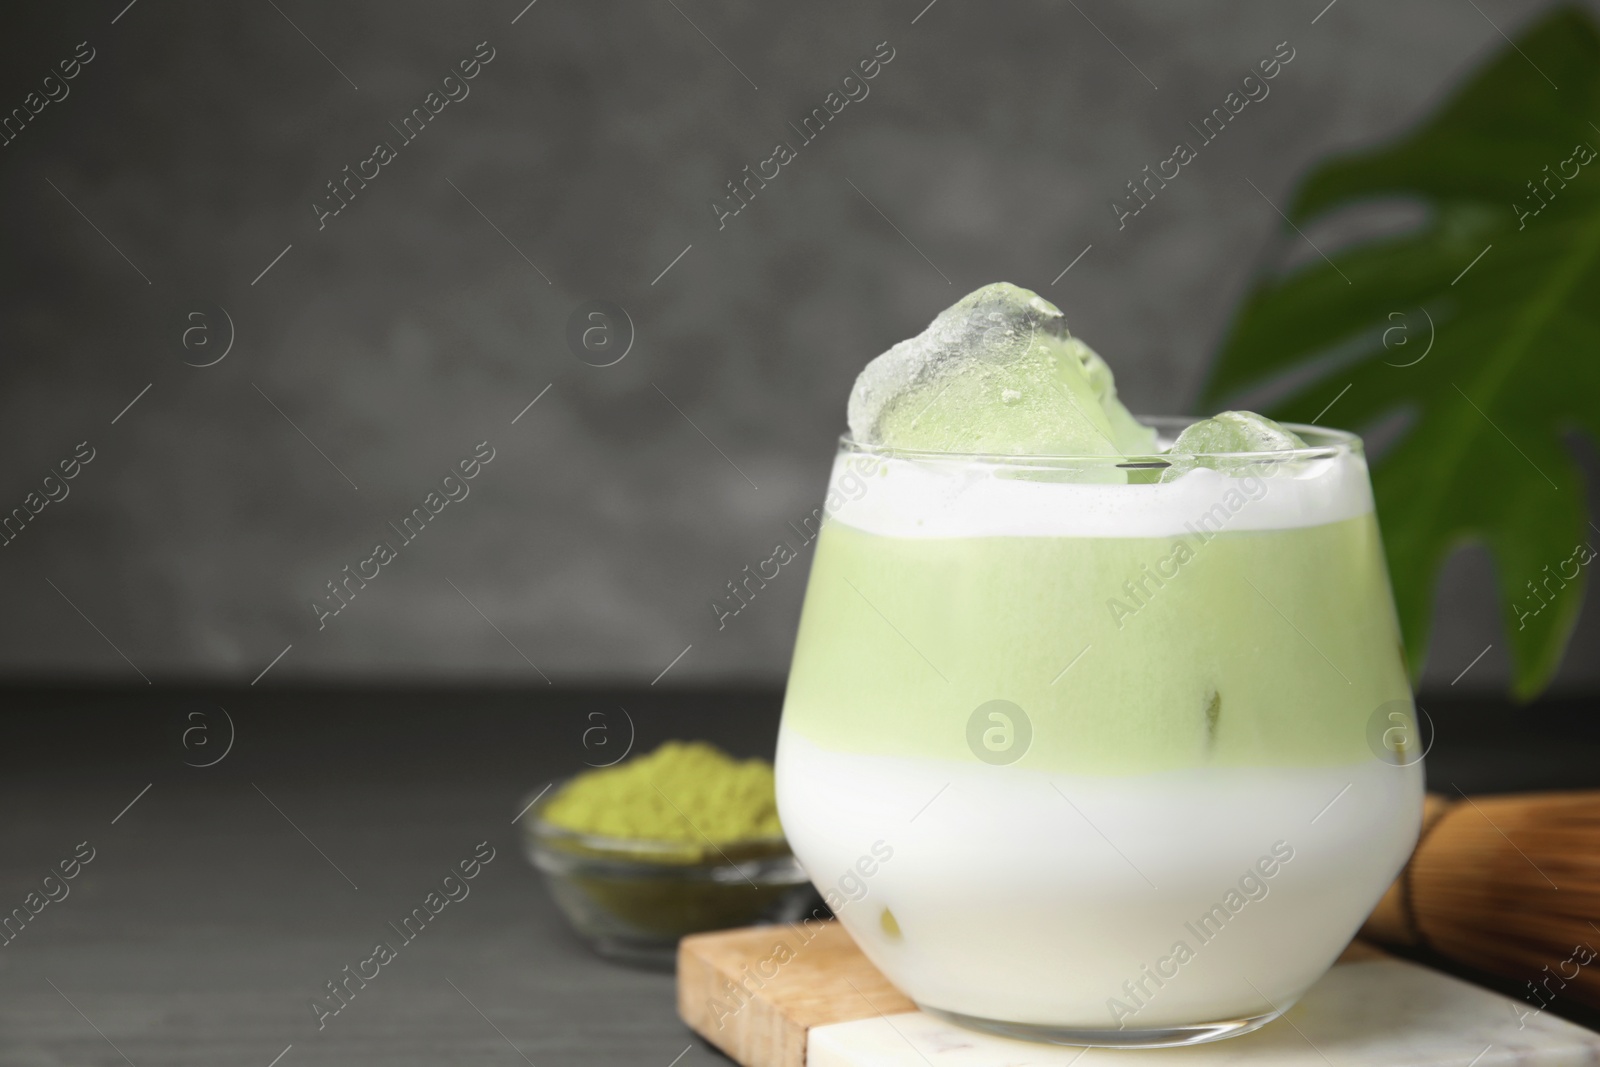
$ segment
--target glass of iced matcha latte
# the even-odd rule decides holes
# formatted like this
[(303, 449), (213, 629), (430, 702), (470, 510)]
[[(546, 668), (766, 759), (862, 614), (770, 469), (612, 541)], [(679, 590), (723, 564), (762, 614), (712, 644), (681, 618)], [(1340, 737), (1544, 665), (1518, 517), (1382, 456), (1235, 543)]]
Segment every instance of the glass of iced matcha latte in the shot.
[(841, 901), (837, 916), (877, 967), (925, 1010), (1006, 1035), (1071, 1044), (1145, 1046), (1194, 1043), (1249, 1031), (1279, 1016), (1331, 965), (1411, 852), (1419, 826), (1423, 787), (1411, 698), (1361, 442), (1354, 436), (1230, 411), (1211, 419), (1135, 420), (1118, 400), (1107, 364), (1067, 331), (1062, 312), (1030, 291), (999, 283), (973, 293), (865, 367), (853, 391), (803, 608), (777, 750), (777, 797), (784, 831), (812, 880)]

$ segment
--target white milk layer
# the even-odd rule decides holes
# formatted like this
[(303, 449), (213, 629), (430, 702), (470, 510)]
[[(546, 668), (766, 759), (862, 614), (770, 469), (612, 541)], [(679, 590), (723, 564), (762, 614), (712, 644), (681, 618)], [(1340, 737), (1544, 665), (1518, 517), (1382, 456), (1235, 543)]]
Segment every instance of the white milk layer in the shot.
[(979, 763), (852, 755), (823, 749), (785, 729), (777, 745), (778, 803), (784, 830), (802, 864), (876, 967), (920, 1005), (995, 1020), (1087, 1029), (1153, 1029), (1249, 1017), (1289, 1007), (1336, 958), (1410, 855), (1421, 815), (1422, 766), (1398, 767), (1374, 759), (1336, 767), (1206, 768), (1128, 777), (1056, 775)]
[[(1195, 469), (1170, 482), (1138, 485), (1062, 481), (1055, 471), (1051, 480), (1017, 476), (1020, 468), (956, 460), (840, 454), (834, 463), (827, 508), (830, 518), (883, 536), (944, 538), (996, 536), (1162, 537), (1184, 534), (1189, 525), (1222, 518), (1229, 530), (1266, 530), (1322, 525), (1373, 511), (1367, 466), (1359, 454), (1344, 452), (1332, 457), (1277, 463), (1268, 454), (1250, 473)], [(1100, 470), (1121, 476), (1115, 467)]]

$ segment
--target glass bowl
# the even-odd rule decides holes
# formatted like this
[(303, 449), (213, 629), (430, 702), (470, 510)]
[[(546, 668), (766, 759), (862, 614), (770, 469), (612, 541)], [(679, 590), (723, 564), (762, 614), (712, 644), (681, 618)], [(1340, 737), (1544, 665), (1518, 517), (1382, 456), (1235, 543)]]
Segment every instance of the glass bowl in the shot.
[(542, 817), (546, 805), (568, 782), (559, 782), (531, 807), (521, 821), (524, 850), (530, 862), (542, 873), (552, 896), (575, 931), (600, 955), (638, 965), (671, 970), (679, 938), (693, 933), (759, 923), (794, 921), (803, 916), (815, 893), (782, 835), (736, 842), (677, 842), (622, 839), (578, 832), (549, 823)]

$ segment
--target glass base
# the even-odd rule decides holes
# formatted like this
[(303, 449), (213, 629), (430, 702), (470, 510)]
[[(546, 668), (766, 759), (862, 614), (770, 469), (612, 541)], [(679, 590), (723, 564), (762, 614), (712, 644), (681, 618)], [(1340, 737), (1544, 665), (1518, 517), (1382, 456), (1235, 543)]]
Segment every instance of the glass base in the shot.
[(1031, 1024), (994, 1020), (918, 1005), (926, 1013), (958, 1025), (1013, 1039), (1059, 1045), (1122, 1048), (1158, 1048), (1206, 1043), (1244, 1034), (1257, 1029), (1278, 1018), (1282, 1013), (1276, 1010), (1255, 1016), (1160, 1028), (1092, 1029)]

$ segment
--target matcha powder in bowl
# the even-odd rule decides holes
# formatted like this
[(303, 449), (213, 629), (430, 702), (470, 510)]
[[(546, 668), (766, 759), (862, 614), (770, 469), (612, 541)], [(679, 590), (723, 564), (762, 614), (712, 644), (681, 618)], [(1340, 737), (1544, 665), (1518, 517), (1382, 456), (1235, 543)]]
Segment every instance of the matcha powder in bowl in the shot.
[(779, 838), (782, 834), (776, 807), (772, 764), (756, 759), (736, 761), (708, 742), (669, 741), (652, 753), (617, 766), (589, 772), (571, 781), (546, 805), (541, 817), (551, 825), (584, 834), (635, 841), (691, 845), (696, 853), (710, 844), (721, 845)]
[(563, 784), (533, 806), (523, 820), (525, 850), (575, 930), (603, 955), (653, 966), (671, 967), (678, 939), (686, 934), (765, 921), (791, 921), (799, 917), (815, 895), (782, 835), (776, 807), (772, 765), (760, 759), (736, 760), (709, 743), (670, 741), (651, 753), (613, 767), (591, 770)]

